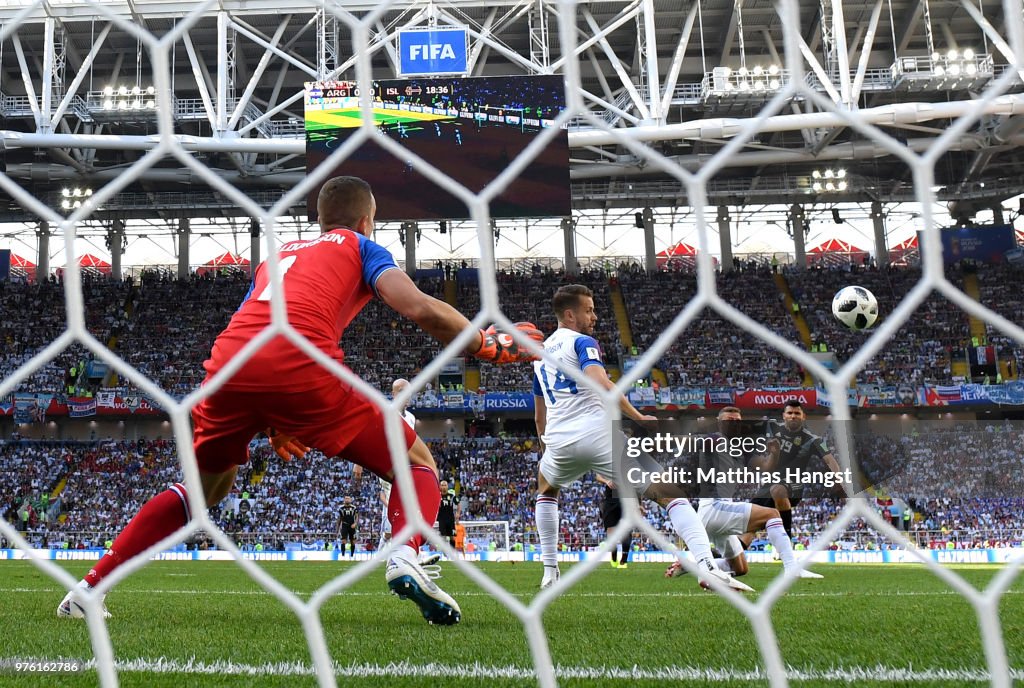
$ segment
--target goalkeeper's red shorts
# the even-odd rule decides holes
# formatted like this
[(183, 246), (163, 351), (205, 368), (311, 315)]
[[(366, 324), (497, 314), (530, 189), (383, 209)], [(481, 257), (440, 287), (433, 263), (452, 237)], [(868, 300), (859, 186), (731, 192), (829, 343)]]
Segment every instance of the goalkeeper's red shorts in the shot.
[[(248, 447), (252, 438), (269, 427), (294, 436), (309, 447), (318, 449), (329, 457), (337, 456), (360, 465), (381, 477), (391, 471), (392, 460), (385, 434), (384, 417), (380, 409), (350, 387), (333, 378), (322, 387), (294, 393), (242, 391), (221, 389), (195, 406), (192, 411), (194, 427), (194, 447), (200, 472), (221, 473), (248, 462)], [(416, 441), (416, 432), (404, 422), (400, 421), (406, 451)]]

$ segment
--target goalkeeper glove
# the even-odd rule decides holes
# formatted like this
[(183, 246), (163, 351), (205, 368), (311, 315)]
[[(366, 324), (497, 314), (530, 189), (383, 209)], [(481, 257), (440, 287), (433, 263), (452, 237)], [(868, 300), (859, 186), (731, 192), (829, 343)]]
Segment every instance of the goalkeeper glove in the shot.
[(267, 433), (269, 439), (272, 447), (277, 456), (286, 462), (294, 458), (304, 458), (309, 448), (294, 437), (293, 436), (278, 432), (272, 428), (268, 428)]
[[(480, 330), (481, 344), (478, 350), (472, 354), (477, 358), (498, 365), (532, 361), (538, 359), (531, 352), (521, 348), (509, 333), (498, 331), (496, 326), (492, 325), (486, 330)], [(543, 343), (543, 334), (530, 322), (520, 322), (515, 324), (516, 329), (539, 344)]]

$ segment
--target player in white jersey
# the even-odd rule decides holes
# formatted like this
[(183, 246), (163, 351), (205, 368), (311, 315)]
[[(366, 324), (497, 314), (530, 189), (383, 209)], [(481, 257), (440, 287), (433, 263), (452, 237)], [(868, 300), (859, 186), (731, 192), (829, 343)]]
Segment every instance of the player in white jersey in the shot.
[[(556, 291), (552, 303), (559, 327), (544, 343), (545, 352), (558, 363), (556, 367), (545, 361), (534, 362), (535, 420), (544, 451), (539, 467), (535, 513), (544, 571), (541, 588), (546, 588), (558, 580), (557, 545), (559, 524), (558, 505), (559, 489), (570, 485), (591, 470), (614, 483), (618, 478), (614, 465), (612, 429), (599, 394), (584, 386), (579, 386), (564, 370), (578, 370), (595, 382), (600, 389), (609, 390), (615, 387), (604, 367), (599, 345), (591, 335), (597, 320), (592, 292), (583, 285), (566, 285)], [(701, 585), (706, 586), (708, 580), (715, 579), (734, 589), (753, 590), (715, 567), (707, 533), (680, 486), (642, 480), (629, 485), (638, 495), (651, 499), (666, 508), (674, 529), (696, 558)], [(629, 469), (637, 466), (646, 477), (663, 469), (648, 455), (630, 459), (627, 453), (622, 474), (630, 475)], [(622, 396), (619, 406), (624, 416), (647, 426), (656, 423), (657, 418), (642, 414)]]
[[(708, 533), (712, 543), (724, 556), (715, 562), (723, 570), (738, 576), (745, 575), (749, 570), (740, 536), (746, 533), (755, 533), (764, 527), (769, 540), (781, 559), (787, 574), (807, 578), (823, 578), (819, 574), (799, 569), (793, 553), (792, 544), (786, 532), (778, 510), (734, 499), (738, 485), (726, 482), (702, 483), (697, 513)], [(767, 443), (768, 455), (753, 456), (705, 450), (700, 452), (699, 468), (706, 472), (713, 469), (720, 474), (728, 475), (730, 471), (745, 467), (769, 471), (774, 470), (778, 461), (780, 445), (776, 439)], [(711, 437), (737, 438), (743, 436), (741, 410), (730, 406), (719, 410), (718, 418), (719, 434)], [(677, 561), (666, 570), (666, 577), (678, 576), (685, 572)]]

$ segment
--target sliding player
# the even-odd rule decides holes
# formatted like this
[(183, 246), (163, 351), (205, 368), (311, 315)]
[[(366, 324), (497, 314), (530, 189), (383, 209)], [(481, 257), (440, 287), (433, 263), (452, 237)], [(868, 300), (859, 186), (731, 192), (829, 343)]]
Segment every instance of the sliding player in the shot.
[[(764, 527), (772, 545), (779, 554), (786, 573), (806, 578), (823, 578), (818, 573), (799, 571), (790, 539), (784, 529), (777, 509), (734, 500), (737, 485), (723, 482), (705, 483), (701, 484), (698, 514), (713, 544), (724, 556), (715, 562), (721, 569), (737, 576), (745, 575), (749, 571), (744, 552), (744, 547), (738, 536), (747, 533), (755, 533)], [(776, 470), (779, 454), (779, 443), (773, 440), (768, 442), (769, 456), (734, 456), (731, 452), (701, 451), (699, 457), (699, 468), (706, 473), (713, 468), (720, 475), (746, 467), (764, 470)], [(721, 409), (718, 415), (719, 432), (710, 437), (731, 439), (742, 437), (742, 416), (739, 408), (730, 406)], [(669, 577), (681, 575), (686, 571), (676, 562), (664, 574)]]

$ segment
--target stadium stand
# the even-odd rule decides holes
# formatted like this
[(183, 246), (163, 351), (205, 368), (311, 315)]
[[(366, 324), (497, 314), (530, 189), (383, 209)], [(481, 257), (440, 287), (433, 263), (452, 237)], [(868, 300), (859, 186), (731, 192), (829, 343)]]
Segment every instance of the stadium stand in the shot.
[[(99, 544), (120, 529), (150, 495), (179, 478), (174, 441), (156, 439), (132, 441), (76, 442), (17, 441), (0, 444), (0, 494), (7, 495), (1, 509), (10, 522), (22, 525), (32, 541), (73, 548)], [(986, 427), (954, 427), (898, 440), (910, 459), (904, 470), (890, 477), (871, 499), (922, 547), (945, 548), (949, 541), (968, 548), (996, 542), (1021, 544), (1024, 534), (1024, 482), (1016, 452), (1024, 438), (1024, 431), (1015, 426), (994, 425)], [(266, 440), (252, 444), (252, 459), (226, 501), (212, 511), (216, 523), (239, 542), (275, 548), (289, 541), (333, 540), (337, 534), (339, 508), (346, 493), (353, 495), (360, 512), (359, 540), (364, 549), (373, 550), (378, 542), (381, 510), (376, 479), (354, 480), (349, 462), (328, 459), (316, 452), (284, 464), (271, 455)], [(509, 521), (513, 542), (536, 544), (533, 522), (533, 488), (539, 456), (533, 438), (484, 436), (433, 440), (429, 442), (443, 476), (459, 491), (464, 520)], [(587, 479), (562, 492), (562, 537), (569, 549), (593, 548), (604, 538), (597, 509), (602, 486)], [(835, 517), (843, 503), (830, 500), (806, 499), (794, 511), (794, 532), (804, 547)], [(858, 519), (832, 547), (891, 547)], [(672, 533), (659, 510), (646, 513), (664, 533)], [(64, 490), (51, 500), (54, 486), (66, 480)], [(638, 548), (653, 548), (647, 539), (637, 538)], [(903, 512), (909, 508), (913, 518), (903, 521)], [(19, 514), (27, 509), (29, 516), (23, 524)]]

